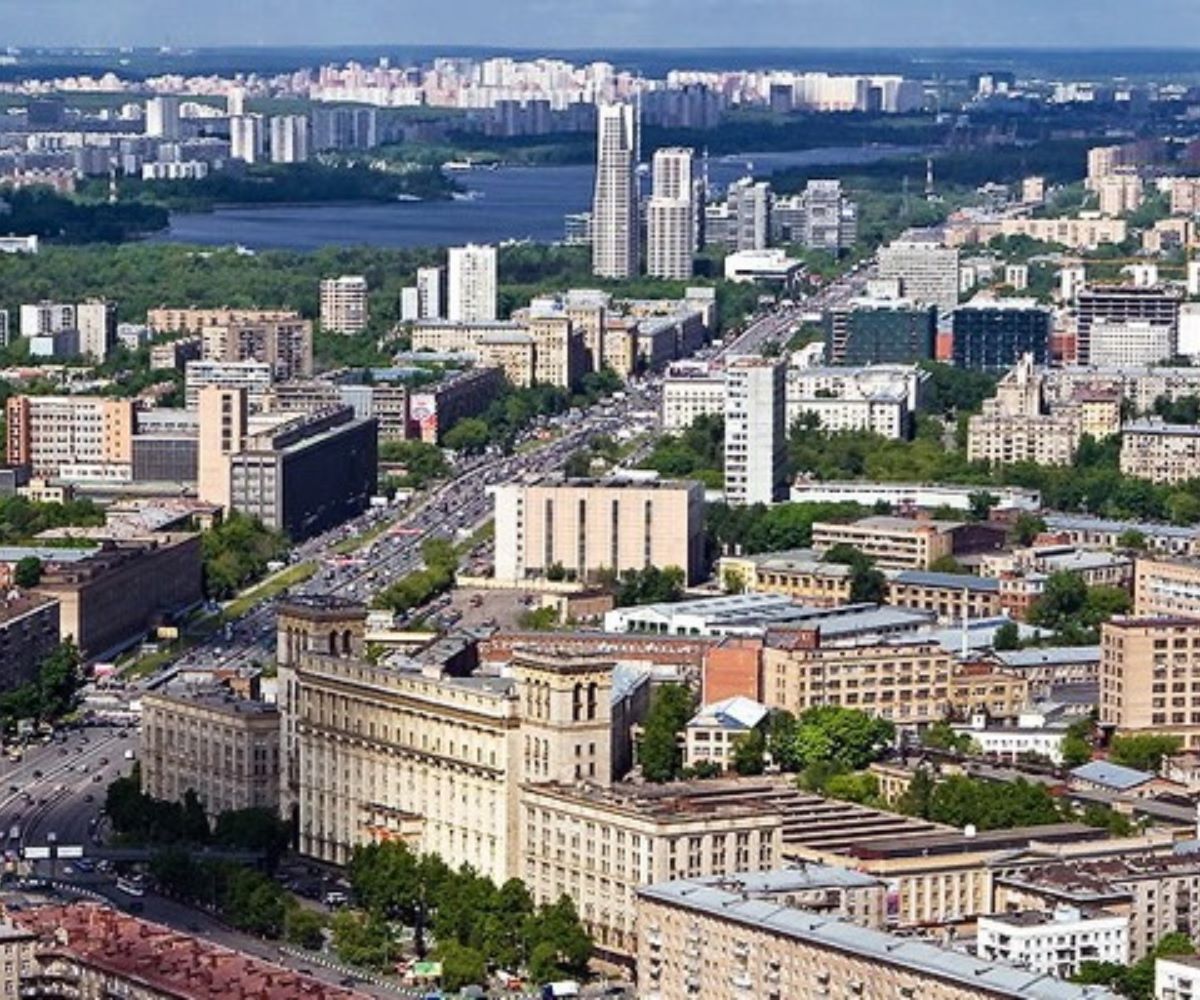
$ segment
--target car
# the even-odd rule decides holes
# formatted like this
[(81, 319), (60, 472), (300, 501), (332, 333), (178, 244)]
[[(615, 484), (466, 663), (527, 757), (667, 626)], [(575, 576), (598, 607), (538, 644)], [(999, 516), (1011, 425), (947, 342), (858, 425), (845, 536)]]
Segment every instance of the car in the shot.
[(94, 795), (91, 793), (87, 793), (84, 797), (85, 802), (90, 803), (94, 802)]
[(40, 770), (33, 770), (33, 779), (42, 779), (44, 772)]

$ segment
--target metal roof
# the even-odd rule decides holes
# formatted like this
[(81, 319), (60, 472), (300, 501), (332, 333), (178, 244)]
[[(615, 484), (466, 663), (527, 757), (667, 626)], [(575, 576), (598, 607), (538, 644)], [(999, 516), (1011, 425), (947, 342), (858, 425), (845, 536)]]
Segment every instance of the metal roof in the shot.
[(810, 946), (848, 953), (867, 961), (903, 968), (916, 973), (961, 984), (984, 995), (1045, 1000), (1096, 1000), (1115, 996), (1110, 991), (1068, 983), (1040, 973), (1020, 969), (944, 949), (919, 940), (897, 936), (767, 901), (755, 900), (695, 882), (681, 881), (658, 884), (638, 890), (643, 897), (669, 905), (676, 905), (789, 938)]

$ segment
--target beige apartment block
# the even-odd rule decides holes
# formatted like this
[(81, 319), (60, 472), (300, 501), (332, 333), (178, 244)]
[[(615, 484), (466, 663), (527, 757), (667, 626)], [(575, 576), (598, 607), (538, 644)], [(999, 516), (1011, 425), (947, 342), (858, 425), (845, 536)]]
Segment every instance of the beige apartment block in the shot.
[(475, 352), (481, 366), (499, 368), (509, 383), (516, 388), (528, 388), (534, 384), (536, 368), (536, 347), (534, 339), (527, 332), (504, 332), (487, 335), (479, 340)]
[(638, 995), (645, 1000), (689, 1000), (696, 997), (753, 997), (759, 1000), (797, 1000), (820, 997), (852, 997), (864, 1000), (893, 1000), (906, 997), (927, 1000), (978, 1000), (995, 997), (1028, 1000), (1100, 1000), (1107, 992), (1096, 993), (1035, 972), (964, 956), (925, 941), (894, 936), (820, 914), (760, 901), (718, 885), (686, 880), (650, 886), (638, 894), (638, 919), (644, 929), (637, 954)]
[(803, 604), (820, 607), (833, 607), (850, 602), (852, 568), (843, 564), (823, 562), (807, 552), (790, 553), (782, 552), (753, 556), (725, 556), (718, 562), (717, 579), (724, 586), (737, 585), (749, 593), (768, 593), (785, 594)]
[(783, 818), (776, 809), (760, 804), (708, 806), (703, 800), (703, 785), (665, 785), (617, 790), (591, 785), (528, 784), (521, 793), (522, 866), (519, 873), (536, 902), (549, 903), (566, 894), (575, 901), (581, 918), (604, 955), (629, 958), (637, 953), (637, 892), (640, 887), (662, 880), (769, 870), (780, 864)]
[(200, 500), (206, 503), (217, 504), (226, 509), (231, 506), (232, 488), (231, 457), (241, 451), (248, 432), (248, 397), (244, 389), (209, 386), (201, 389), (197, 394), (198, 423), (199, 427), (197, 493)]
[(7, 401), (7, 460), (10, 465), (29, 465), (33, 476), (48, 478), (74, 478), (73, 470), (85, 474), (80, 477), (92, 479), (111, 473), (114, 478), (130, 478), (132, 466), (132, 442), (136, 418), (133, 401), (89, 396), (38, 396), (14, 396)]
[(1102, 626), (1100, 685), (1100, 723), (1124, 734), (1143, 732), (1168, 733), (1180, 736), (1188, 750), (1200, 749), (1200, 617), (1171, 616), (1149, 617), (1117, 617)]
[[(1027, 462), (1043, 465), (1067, 465), (1073, 461), (1083, 430), (1084, 415), (1077, 404), (1050, 405), (1046, 397), (1046, 375), (1034, 368), (1032, 356), (1026, 354), (999, 383), (995, 397), (984, 402), (982, 412), (971, 417), (968, 426), (968, 459), (1000, 465)], [(1090, 426), (1107, 429), (1106, 421), (1111, 422), (1114, 406), (1110, 405), (1103, 413), (1096, 413), (1094, 407), (1087, 409), (1086, 418)]]
[(157, 799), (179, 801), (189, 789), (196, 793), (211, 821), (224, 811), (261, 807), (275, 813), (279, 802), (280, 778), (280, 715), (275, 705), (243, 699), (221, 690), (182, 690), (174, 692), (155, 692), (143, 698), (141, 761), (143, 791)]
[(1142, 617), (1200, 616), (1200, 561), (1192, 559), (1178, 559), (1139, 557), (1135, 560), (1134, 581), (1134, 615)]
[(274, 377), (281, 380), (310, 377), (313, 372), (312, 337), (312, 323), (292, 312), (281, 316), (254, 320), (240, 319), (223, 324), (206, 325), (201, 328), (201, 360), (217, 362), (256, 361), (270, 364)]
[(556, 477), (535, 477), (525, 481), (502, 485), (494, 489), (496, 536), (495, 578), (516, 581), (543, 576), (556, 564), (580, 579), (593, 577), (602, 570), (622, 571), (650, 566), (682, 568), (689, 583), (698, 579), (702, 571), (703, 517), (703, 487), (698, 482), (638, 479), (568, 480)]
[(1125, 475), (1158, 483), (1175, 484), (1195, 479), (1200, 473), (1200, 428), (1183, 424), (1170, 424), (1152, 420), (1143, 420), (1126, 424), (1123, 428), (1120, 459), (1120, 471)]
[(959, 674), (954, 655), (934, 643), (866, 643), (861, 645), (821, 646), (818, 638), (809, 632), (771, 634), (762, 652), (762, 699), (766, 705), (799, 715), (811, 707), (833, 705), (860, 710), (905, 726), (925, 725), (945, 718), (952, 709), (997, 708), (1000, 716), (1010, 716), (1024, 701), (1028, 691), (1021, 679), (989, 671), (986, 676)]
[(946, 522), (886, 516), (871, 516), (850, 523), (816, 522), (812, 528), (812, 547), (819, 554), (823, 554), (835, 546), (843, 544), (852, 546), (871, 558), (879, 569), (926, 569), (937, 560), (953, 553), (953, 531), (961, 525), (957, 522)]
[[(320, 621), (296, 631), (297, 616), (289, 613), (281, 624), (290, 647), (281, 676), (284, 744), (293, 758), (301, 853), (343, 864), (356, 844), (401, 838), (419, 850), (439, 854), (452, 868), (467, 864), (500, 883), (520, 871), (518, 805), (523, 781), (608, 783), (613, 760), (627, 756), (616, 745), (629, 739), (626, 701), (613, 699), (613, 662), (592, 657), (516, 652), (509, 676), (453, 676), (432, 662), (404, 661), (379, 668), (361, 659), (361, 617), (335, 612), (329, 618), (330, 646), (320, 643)], [(284, 768), (291, 781), (291, 761)]]
[(170, 333), (194, 333), (211, 326), (222, 326), (244, 322), (249, 323), (268, 322), (296, 318), (299, 314), (291, 310), (277, 309), (205, 308), (183, 308), (162, 307), (148, 310), (146, 323), (155, 334)]

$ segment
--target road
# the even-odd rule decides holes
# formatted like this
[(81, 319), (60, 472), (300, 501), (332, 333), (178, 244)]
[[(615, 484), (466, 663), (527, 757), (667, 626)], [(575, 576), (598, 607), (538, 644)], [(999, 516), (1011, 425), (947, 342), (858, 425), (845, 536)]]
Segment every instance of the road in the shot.
[[(646, 438), (629, 461), (633, 462), (651, 446), (659, 428), (661, 377), (650, 376), (632, 383), (625, 392), (583, 411), (571, 411), (524, 435), (515, 454), (469, 457), (456, 463), (452, 478), (406, 506), (372, 510), (342, 526), (296, 546), (290, 559), (294, 564), (315, 563), (319, 569), (312, 578), (292, 589), (297, 593), (338, 596), (367, 602), (377, 591), (421, 566), (420, 544), (430, 538), (466, 539), (492, 517), (489, 488), (524, 475), (559, 471), (570, 456), (597, 434), (621, 435), (642, 434)], [(10, 847), (45, 845), (53, 835), (58, 844), (90, 845), (108, 782), (131, 767), (124, 751), (136, 749), (136, 726), (127, 730), (97, 729), (60, 731), (53, 744), (30, 746), (23, 762), (0, 764), (0, 839), (6, 839), (14, 825), (20, 834)], [(275, 615), (278, 598), (259, 604), (169, 664), (117, 694), (129, 702), (184, 670), (242, 666), (271, 660), (275, 646)], [(868, 271), (864, 267), (852, 280), (829, 287), (818, 297), (758, 317), (717, 352), (703, 352), (710, 360), (760, 353), (773, 344), (783, 346), (804, 313), (860, 292)], [(309, 968), (309, 961), (280, 956), (276, 948), (232, 932), (189, 908), (148, 895), (145, 916), (299, 968)], [(465, 566), (476, 569), (489, 558), (490, 542), (483, 541), (464, 557)], [(372, 532), (374, 536), (349, 557), (338, 554), (338, 545)], [(95, 888), (108, 894), (116, 891), (102, 880)], [(396, 992), (383, 990), (377, 996), (397, 996)], [(543, 442), (533, 434), (551, 435)]]

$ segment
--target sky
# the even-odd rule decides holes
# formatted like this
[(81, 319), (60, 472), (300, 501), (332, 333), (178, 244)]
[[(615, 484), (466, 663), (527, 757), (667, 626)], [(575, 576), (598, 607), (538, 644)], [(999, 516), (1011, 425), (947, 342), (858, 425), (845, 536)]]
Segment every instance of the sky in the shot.
[(429, 44), (537, 48), (865, 46), (1050, 47), (1200, 46), (1200, 0), (0, 0), (0, 43), (11, 45), (151, 46)]

